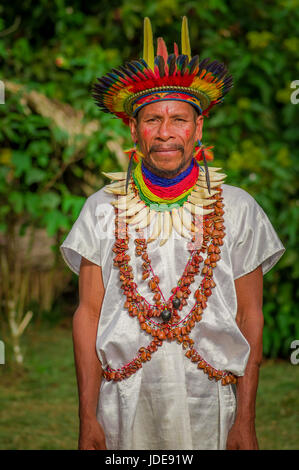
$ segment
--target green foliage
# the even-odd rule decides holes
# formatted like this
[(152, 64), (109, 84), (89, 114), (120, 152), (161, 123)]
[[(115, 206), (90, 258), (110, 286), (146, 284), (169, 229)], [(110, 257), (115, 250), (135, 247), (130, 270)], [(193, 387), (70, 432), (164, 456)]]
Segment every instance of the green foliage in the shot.
[[(120, 123), (116, 120), (111, 124), (107, 117), (101, 120), (101, 131), (93, 134), (83, 151), (78, 154), (75, 142), (80, 140), (80, 134), (70, 145), (70, 136), (66, 130), (55, 126), (51, 120), (37, 113), (34, 107), (22, 102), (22, 98), (17, 94), (6, 93), (5, 105), (0, 107), (0, 117), (3, 125), (0, 131), (0, 196), (2, 201), (0, 227), (3, 232), (15, 224), (16, 219), (22, 220), (22, 228), (32, 224), (37, 227), (46, 227), (49, 235), (55, 235), (68, 230), (79, 213), (87, 195), (82, 188), (83, 184), (88, 185), (88, 192), (99, 190), (103, 182), (100, 172), (104, 164), (108, 170), (118, 166), (114, 156), (107, 148), (106, 143), (117, 135), (125, 135)], [(88, 85), (98, 73), (104, 73), (107, 60), (113, 65), (113, 54), (103, 52), (97, 45), (89, 49), (88, 53), (70, 60), (67, 73), (72, 75), (74, 85), (70, 88), (68, 75), (62, 78), (55, 62), (54, 53), (52, 68), (53, 75), (49, 74), (54, 82), (38, 83), (33, 81), (38, 71), (35, 67), (31, 77), (28, 72), (25, 84), (28, 90), (48, 93), (48, 97), (70, 102), (73, 107), (85, 111), (84, 118), (86, 122), (97, 117), (100, 112), (91, 103)], [(10, 50), (14, 68), (21, 69), (25, 64), (15, 52), (20, 46), (19, 39)], [(14, 74), (10, 70), (11, 79), (6, 71), (6, 80), (14, 80)], [(28, 49), (33, 53), (28, 40), (23, 37)], [(47, 64), (39, 64), (41, 71)], [(92, 184), (89, 177), (93, 172)], [(62, 81), (63, 87), (58, 82)]]
[[(11, 367), (11, 349), (6, 349), (6, 364), (1, 366), (0, 397), (1, 406), (0, 423), (0, 450), (64, 450), (77, 448), (79, 423), (78, 414), (78, 401), (70, 321), (65, 320), (64, 324), (54, 326), (46, 322), (41, 325), (30, 324), (28, 334), (23, 339), (23, 346), (27, 365), (21, 371)], [(294, 410), (298, 409), (299, 399), (298, 395), (299, 367), (291, 365), (289, 361), (272, 361), (263, 362), (261, 367), (256, 410), (256, 429), (260, 450), (285, 450), (298, 449), (298, 419)]]
[(22, 100), (19, 95), (7, 92), (5, 106), (0, 106), (0, 195), (1, 199), (0, 228), (4, 232), (17, 218), (23, 221), (24, 226), (32, 224), (47, 228), (49, 234), (58, 234), (59, 238), (68, 231), (82, 206), (86, 193), (84, 189), (87, 181), (94, 192), (104, 183), (99, 174), (101, 170), (120, 170), (115, 157), (107, 148), (108, 141), (118, 135), (122, 138), (124, 147), (130, 144), (129, 133), (119, 121), (99, 112), (90, 95), (91, 84), (97, 77), (129, 58), (141, 57), (142, 45), (141, 39), (143, 16), (151, 16), (155, 38), (163, 35), (170, 49), (174, 41), (179, 42), (181, 15), (186, 14), (189, 19), (192, 52), (225, 62), (234, 77), (235, 85), (223, 104), (211, 112), (211, 117), (205, 121), (203, 143), (214, 146), (215, 164), (223, 167), (229, 176), (226, 183), (239, 186), (248, 191), (264, 209), (287, 249), (286, 253), (279, 263), (265, 278), (264, 313), (265, 317), (264, 350), (266, 356), (288, 356), (291, 341), (299, 336), (299, 328), (296, 319), (296, 288), (299, 272), (296, 253), (296, 235), (298, 228), (298, 202), (296, 193), (298, 174), (298, 106), (291, 103), (291, 82), (299, 78), (299, 51), (297, 33), (299, 6), (297, 0), (270, 0), (266, 2), (209, 0), (196, 1), (166, 0), (104, 1), (99, 4), (60, 0), (50, 3), (43, 0), (39, 2), (17, 2), (2, 9), (0, 45), (1, 78), (26, 85), (27, 89), (43, 93), (49, 98), (70, 104), (73, 108), (84, 111), (84, 120), (98, 119), (102, 130), (90, 136), (84, 150), (73, 160), (75, 149), (62, 129), (52, 126), (50, 118), (43, 117)]

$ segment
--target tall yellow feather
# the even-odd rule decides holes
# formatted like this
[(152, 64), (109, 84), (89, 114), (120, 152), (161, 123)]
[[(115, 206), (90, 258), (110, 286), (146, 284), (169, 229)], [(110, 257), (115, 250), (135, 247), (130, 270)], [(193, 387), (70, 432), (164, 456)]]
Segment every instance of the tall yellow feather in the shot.
[(181, 42), (182, 54), (187, 55), (189, 58), (189, 62), (191, 59), (191, 51), (189, 35), (188, 26), (188, 21), (186, 16), (184, 16), (183, 19), (182, 23), (181, 38)]
[(151, 23), (149, 18), (145, 16), (144, 21), (144, 41), (143, 54), (143, 58), (152, 70), (154, 70), (154, 52), (153, 37)]

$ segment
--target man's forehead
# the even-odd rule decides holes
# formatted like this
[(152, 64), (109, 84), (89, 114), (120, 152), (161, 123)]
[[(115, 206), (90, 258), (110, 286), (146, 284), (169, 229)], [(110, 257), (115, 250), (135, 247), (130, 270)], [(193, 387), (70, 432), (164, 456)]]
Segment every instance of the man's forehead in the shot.
[(157, 115), (162, 115), (166, 114), (171, 115), (193, 115), (194, 110), (195, 108), (190, 104), (186, 102), (174, 100), (166, 100), (164, 101), (160, 101), (153, 103), (148, 104), (142, 108), (139, 112), (140, 115), (144, 116), (152, 114)]

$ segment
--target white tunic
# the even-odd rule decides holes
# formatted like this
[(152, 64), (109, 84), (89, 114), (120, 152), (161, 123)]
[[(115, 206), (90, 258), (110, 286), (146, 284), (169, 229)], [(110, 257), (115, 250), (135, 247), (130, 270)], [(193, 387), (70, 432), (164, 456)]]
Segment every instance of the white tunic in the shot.
[[(102, 380), (96, 419), (103, 425), (108, 449), (225, 449), (227, 434), (234, 421), (236, 408), (235, 385), (222, 386), (220, 381), (209, 380), (206, 374), (187, 358), (181, 344), (165, 341), (142, 368), (130, 377), (120, 382)], [(215, 368), (230, 371), (239, 376), (244, 374), (250, 350), (249, 345), (236, 324), (237, 303), (234, 280), (252, 271), (261, 264), (264, 275), (274, 266), (284, 252), (284, 248), (264, 211), (247, 192), (239, 188), (223, 184), (225, 238), (221, 251), (221, 259), (212, 273), (216, 285), (208, 301), (201, 320), (188, 335), (194, 340), (194, 346), (200, 355)], [(79, 275), (81, 256), (101, 266), (105, 291), (99, 323), (96, 347), (98, 356), (104, 368), (108, 365), (114, 369), (118, 369), (136, 357), (140, 347), (148, 345), (153, 338), (142, 330), (136, 317), (131, 318), (123, 305), (126, 299), (120, 288), (119, 269), (113, 266), (114, 222), (114, 209), (110, 202), (115, 197), (101, 189), (86, 200), (79, 216), (61, 247), (62, 256), (72, 271)], [(160, 279), (160, 287), (166, 300), (172, 295), (171, 289), (176, 286), (190, 255), (186, 248), (186, 239), (179, 237), (173, 229), (171, 238), (160, 248), (158, 239), (148, 245), (148, 252), (154, 272)], [(141, 282), (141, 258), (135, 256), (135, 230), (130, 228), (129, 254), (139, 292), (149, 303), (153, 303), (152, 294), (146, 282)], [(188, 303), (180, 313), (181, 317), (189, 312), (194, 302), (193, 293), (198, 287), (202, 278), (199, 273), (190, 287), (191, 291)]]

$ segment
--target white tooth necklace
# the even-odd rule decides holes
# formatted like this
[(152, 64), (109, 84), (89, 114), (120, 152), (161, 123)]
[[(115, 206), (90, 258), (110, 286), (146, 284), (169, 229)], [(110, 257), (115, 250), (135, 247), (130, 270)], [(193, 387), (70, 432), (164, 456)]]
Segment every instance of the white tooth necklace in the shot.
[(177, 204), (160, 204), (156, 202), (149, 203), (143, 200), (133, 178), (131, 178), (128, 188), (128, 193), (125, 192), (126, 180), (127, 172), (106, 173), (102, 173), (113, 182), (104, 188), (105, 192), (113, 194), (117, 197), (111, 203), (118, 211), (119, 217), (123, 217), (125, 222), (135, 227), (135, 229), (143, 229), (147, 227), (154, 221), (152, 230), (150, 235), (147, 239), (148, 244), (149, 243), (159, 238), (161, 246), (167, 242), (171, 235), (173, 228), (181, 237), (192, 239), (198, 230), (194, 221), (199, 217), (212, 213), (217, 200), (215, 196), (219, 194), (221, 190), (221, 185), (226, 177), (225, 173), (220, 173), (221, 168), (208, 167), (211, 189), (210, 194), (207, 188), (205, 171), (201, 170), (195, 185), (188, 197), (181, 207)]

